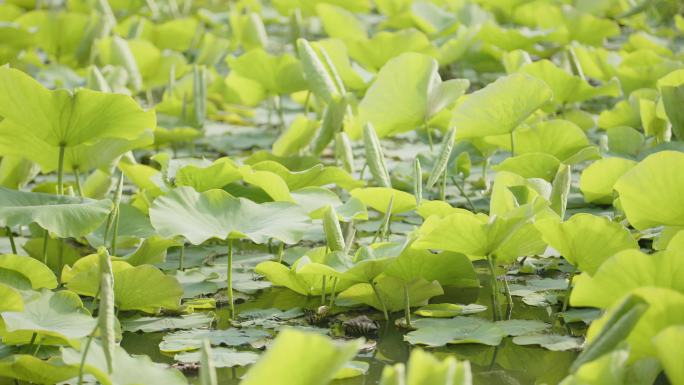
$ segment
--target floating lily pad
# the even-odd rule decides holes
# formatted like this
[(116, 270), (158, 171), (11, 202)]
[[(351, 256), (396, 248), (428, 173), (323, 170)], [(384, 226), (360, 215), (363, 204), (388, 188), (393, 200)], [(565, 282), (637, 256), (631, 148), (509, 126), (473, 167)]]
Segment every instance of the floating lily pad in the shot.
[(159, 317), (137, 316), (120, 320), (124, 331), (131, 332), (136, 332), (141, 331), (147, 333), (169, 330), (184, 329), (189, 329), (207, 327), (211, 325), (215, 317), (214, 313), (210, 312), (202, 312), (198, 313), (194, 313), (177, 317)]
[(224, 330), (217, 330), (197, 329), (170, 333), (164, 336), (160, 345), (160, 351), (167, 353), (171, 353), (189, 351), (200, 349), (202, 339), (208, 339), (212, 345), (241, 346), (271, 336), (271, 334), (265, 331), (253, 328), (245, 329), (240, 329), (232, 328)]
[(415, 345), (424, 345), (432, 347), (444, 346), (448, 344), (480, 344), (492, 346), (497, 346), (506, 334), (504, 331), (493, 323), (482, 319), (465, 317), (457, 317), (450, 319), (420, 319), (415, 321), (413, 326), (417, 329), (410, 332), (404, 336), (404, 340)]
[(442, 303), (438, 304), (429, 304), (420, 308), (414, 312), (416, 314), (423, 317), (446, 318), (451, 318), (457, 316), (477, 313), (485, 311), (488, 307), (477, 304), (471, 304), (465, 305), (446, 303)]
[[(243, 351), (238, 351), (233, 349), (221, 347), (211, 349), (211, 359), (216, 368), (220, 368), (240, 366), (247, 366), (256, 363), (259, 358), (259, 354), (253, 352)], [(197, 351), (185, 352), (174, 355), (174, 360), (185, 363), (199, 363), (201, 358), (201, 352)]]
[(549, 334), (531, 334), (527, 335), (523, 335), (514, 337), (513, 342), (519, 345), (539, 345), (549, 350), (555, 351), (576, 350), (581, 348), (583, 343), (582, 339), (565, 335)]

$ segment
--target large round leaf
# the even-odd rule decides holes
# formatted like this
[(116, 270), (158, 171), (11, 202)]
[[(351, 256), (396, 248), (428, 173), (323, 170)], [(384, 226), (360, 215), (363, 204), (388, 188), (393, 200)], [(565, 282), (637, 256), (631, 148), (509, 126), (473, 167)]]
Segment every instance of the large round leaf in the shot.
[(182, 187), (172, 190), (168, 195), (157, 198), (150, 209), (150, 216), (153, 225), (162, 236), (170, 237), (183, 234), (192, 244), (200, 244), (211, 238), (226, 239), (230, 236), (244, 236), (258, 243), (264, 243), (273, 238), (292, 244), (300, 240), (309, 225), (309, 218), (306, 212), (296, 205), (285, 202), (274, 202), (258, 204), (243, 198), (234, 198), (224, 191), (215, 189), (200, 193), (189, 187)]
[[(468, 80), (454, 79), (443, 82), (439, 76), (437, 60), (427, 55), (410, 52), (401, 54), (387, 62), (380, 71), (375, 81), (365, 95), (359, 105), (359, 116), (363, 123), (370, 121), (380, 138), (398, 133), (412, 130), (423, 124), (443, 109), (456, 101), (465, 91), (469, 85)], [(353, 132), (350, 136), (357, 138), (361, 132)]]
[(18, 191), (0, 187), (0, 226), (11, 226), (28, 225), (34, 222), (53, 233), (62, 238), (69, 237), (79, 237), (94, 231), (106, 218), (111, 210), (111, 201), (107, 199), (103, 200), (96, 200), (40, 193)]
[(663, 225), (674, 226), (684, 226), (684, 175), (682, 171), (684, 167), (684, 153), (672, 151), (663, 151), (650, 155), (619, 179), (614, 187), (619, 194), (620, 203), (631, 225), (640, 230)]
[(451, 123), (457, 129), (457, 138), (468, 138), (507, 134), (512, 131), (534, 112), (552, 98), (552, 91), (543, 81), (528, 75), (518, 73), (501, 78), (470, 95), (455, 109)]
[(25, 301), (24, 311), (20, 312), (4, 312), (0, 313), (4, 322), (4, 330), (0, 331), (4, 344), (24, 344), (29, 342), (34, 332), (40, 336), (43, 344), (78, 344), (78, 339), (85, 337), (92, 332), (97, 322), (96, 318), (92, 318), (84, 307), (78, 295), (70, 291), (64, 291), (54, 292), (44, 289)]
[(613, 189), (615, 184), (619, 178), (633, 168), (638, 163), (632, 160), (623, 158), (614, 157), (601, 159), (593, 163), (583, 170), (580, 177), (579, 186), (584, 196), (585, 201), (601, 204), (611, 204), (614, 198)]
[(55, 170), (58, 165), (58, 158), (55, 154), (56, 148), (63, 146), (67, 148), (84, 144), (92, 144), (103, 138), (114, 138), (126, 140), (136, 140), (148, 129), (156, 127), (155, 115), (153, 111), (144, 112), (135, 101), (127, 95), (98, 92), (82, 88), (73, 94), (66, 90), (48, 90), (28, 75), (18, 70), (9, 68), (0, 68), (0, 116), (4, 117), (0, 124), (0, 153), (27, 158), (39, 164), (44, 172)]
[(56, 278), (51, 269), (41, 262), (31, 257), (25, 256), (21, 256), (10, 254), (6, 254), (4, 255), (0, 255), (0, 268), (15, 271), (21, 274), (29, 280), (32, 289), (39, 289), (43, 288), (52, 289), (56, 288), (58, 283)]
[(638, 244), (628, 231), (620, 223), (612, 222), (607, 218), (584, 213), (573, 215), (569, 220), (562, 223), (554, 219), (547, 219), (538, 221), (536, 226), (542, 234), (545, 241), (560, 253), (568, 262), (591, 275), (595, 273), (604, 261), (618, 252), (627, 249), (638, 249)]

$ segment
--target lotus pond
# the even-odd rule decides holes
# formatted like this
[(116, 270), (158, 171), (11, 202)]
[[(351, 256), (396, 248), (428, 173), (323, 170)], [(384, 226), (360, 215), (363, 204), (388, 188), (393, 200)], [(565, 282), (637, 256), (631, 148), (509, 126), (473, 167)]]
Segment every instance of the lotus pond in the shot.
[(4, 0), (0, 2), (0, 384), (205, 385), (452, 385), (533, 384), (594, 385), (684, 385), (684, 26), (684, 5), (678, 0)]

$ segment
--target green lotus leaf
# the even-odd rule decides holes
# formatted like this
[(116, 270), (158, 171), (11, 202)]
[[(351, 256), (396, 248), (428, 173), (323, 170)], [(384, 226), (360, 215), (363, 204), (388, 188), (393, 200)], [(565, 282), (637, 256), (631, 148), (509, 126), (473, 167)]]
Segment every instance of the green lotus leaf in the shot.
[[(126, 262), (114, 260), (112, 264), (114, 275), (114, 291), (115, 305), (122, 310), (138, 310), (148, 313), (157, 313), (160, 309), (175, 310), (179, 308), (181, 297), (183, 293), (183, 288), (174, 277), (165, 275), (162, 271), (151, 265), (132, 266)], [(98, 291), (100, 278), (97, 255), (93, 254), (82, 258), (75, 263), (73, 267), (65, 269), (62, 275), (62, 280), (69, 289), (81, 295), (95, 297)]]
[(684, 342), (684, 326), (678, 325), (668, 327), (663, 330), (655, 337), (654, 342), (661, 363), (669, 379), (672, 384), (680, 384), (684, 383), (684, 369), (681, 364), (683, 358), (680, 348)]
[(525, 178), (538, 178), (546, 180), (550, 182), (554, 179), (560, 163), (558, 159), (552, 155), (544, 153), (533, 153), (528, 153), (507, 158), (500, 163), (492, 167), (496, 172), (501, 170), (515, 173)]
[(385, 366), (380, 383), (382, 385), (399, 385), (403, 384), (412, 385), (430, 384), (441, 385), (451, 384), (454, 385), (468, 385), (471, 381), (471, 373), (470, 366), (468, 361), (460, 362), (453, 357), (447, 357), (440, 360), (434, 355), (427, 353), (420, 349), (412, 349), (408, 364), (408, 370), (405, 370), (403, 364), (396, 364), (393, 366)]
[[(454, 79), (443, 82), (438, 72), (438, 63), (431, 56), (415, 53), (404, 53), (386, 62), (358, 106), (360, 123), (371, 122), (379, 137), (384, 137), (411, 130), (423, 125), (442, 110), (455, 102), (465, 91), (469, 85), (468, 80)], [(362, 132), (350, 132), (351, 138), (358, 138)], [(416, 91), (411, 93), (397, 92), (402, 89), (411, 89)], [(392, 102), (388, 104), (387, 99), (391, 98)]]
[(123, 331), (132, 332), (140, 332), (149, 333), (170, 330), (210, 327), (215, 318), (214, 312), (199, 312), (197, 313), (185, 314), (178, 317), (155, 317), (136, 315), (132, 317), (120, 320)]
[(536, 225), (546, 242), (555, 249), (571, 264), (592, 276), (606, 260), (618, 252), (627, 249), (638, 249), (638, 244), (629, 232), (621, 224), (611, 221), (607, 218), (586, 213), (580, 213), (573, 216), (565, 222), (560, 222), (553, 219), (537, 221)]
[(45, 265), (41, 262), (30, 257), (10, 254), (0, 255), (0, 268), (15, 271), (26, 277), (30, 282), (31, 289), (37, 290), (42, 288), (53, 289), (57, 288), (57, 280), (53, 272)]
[(0, 283), (0, 297), (4, 299), (0, 305), (0, 312), (22, 312), (24, 309), (24, 305), (23, 298), (21, 294), (17, 289), (12, 286), (8, 285), (4, 283)]
[(62, 238), (83, 236), (94, 230), (105, 220), (111, 209), (111, 201), (107, 199), (103, 200), (94, 200), (86, 198), (79, 198), (42, 193), (24, 192), (0, 187), (0, 226), (12, 226), (27, 225), (35, 223)]
[(243, 328), (241, 329), (233, 328), (223, 330), (197, 329), (177, 331), (164, 336), (159, 346), (160, 350), (165, 353), (176, 353), (196, 350), (200, 348), (203, 339), (208, 339), (212, 345), (217, 345), (238, 346), (245, 345), (270, 337), (270, 333), (264, 330), (253, 328)]
[(410, 282), (416, 279), (423, 279), (430, 282), (437, 281), (443, 286), (472, 287), (479, 287), (479, 281), (472, 264), (466, 255), (448, 251), (437, 254), (435, 254), (428, 250), (418, 249), (410, 247), (406, 249), (386, 267), (385, 272), (386, 275), (398, 278), (406, 282)]
[(509, 28), (503, 27), (492, 21), (488, 21), (481, 26), (478, 36), (484, 42), (507, 51), (517, 50), (515, 49), (531, 50), (534, 44), (546, 39), (549, 35), (549, 31), (530, 30), (529, 28)]
[(659, 80), (658, 85), (661, 94), (663, 107), (672, 126), (672, 131), (675, 137), (681, 140), (684, 136), (684, 115), (679, 107), (684, 103), (684, 70), (678, 70), (672, 72)]
[(15, 156), (3, 156), (0, 165), (0, 186), (15, 189), (20, 189), (33, 179), (38, 174), (39, 170), (37, 166), (32, 162), (23, 158)]
[(25, 300), (23, 312), (4, 312), (0, 313), (5, 325), (0, 332), (4, 344), (23, 344), (28, 343), (34, 333), (38, 335), (44, 345), (63, 344), (78, 345), (78, 340), (90, 334), (94, 328), (97, 322), (84, 307), (78, 295), (70, 291), (53, 292), (43, 288), (41, 291)]
[(647, 157), (619, 179), (613, 188), (619, 193), (620, 203), (631, 225), (640, 230), (661, 225), (676, 226), (684, 225), (684, 180), (680, 171), (684, 165), (684, 154), (672, 151), (661, 151)]
[(297, 271), (298, 274), (305, 275), (310, 274), (322, 276), (332, 276), (349, 282), (360, 283), (366, 283), (370, 282), (376, 277), (385, 271), (388, 265), (392, 262), (392, 258), (385, 257), (383, 258), (375, 258), (369, 255), (366, 259), (362, 259), (354, 261), (345, 256), (337, 256), (341, 263), (322, 263), (314, 262), (303, 265)]
[(552, 99), (553, 94), (550, 88), (541, 80), (525, 74), (516, 73), (499, 79), (483, 88), (467, 96), (464, 102), (455, 108), (451, 123), (457, 129), (457, 138), (474, 138), (495, 135), (507, 134), (512, 131), (543, 105)]
[(633, 168), (638, 163), (632, 160), (623, 158), (614, 157), (612, 158), (604, 158), (594, 162), (582, 171), (579, 182), (579, 186), (586, 202), (601, 204), (612, 204), (614, 199), (614, 187), (616, 183), (622, 176)]
[(334, 379), (337, 380), (342, 380), (362, 376), (367, 374), (370, 366), (368, 362), (362, 361), (349, 361), (335, 374)]
[(651, 255), (644, 254), (638, 250), (626, 250), (615, 254), (604, 262), (593, 275), (582, 274), (578, 277), (570, 299), (573, 306), (589, 306), (603, 308), (607, 308), (611, 306), (624, 295), (634, 289), (642, 287), (656, 287), (672, 289), (684, 294), (684, 262), (681, 257), (681, 252), (668, 250)]
[[(343, 274), (338, 274), (346, 271), (352, 265), (348, 257), (344, 256), (339, 253), (325, 253), (325, 249), (319, 248), (311, 251), (306, 255), (300, 258), (290, 267), (278, 262), (270, 261), (261, 262), (255, 267), (255, 272), (264, 276), (276, 286), (284, 286), (302, 295), (320, 295), (323, 287), (323, 280), (326, 273), (332, 273), (331, 275), (341, 278)], [(350, 286), (352, 282), (342, 278), (337, 284), (335, 288), (336, 292), (342, 291)], [(325, 285), (326, 293), (331, 293), (333, 288), (332, 285)], [(310, 267), (307, 265), (315, 265)]]
[(313, 219), (322, 219), (327, 205), (333, 206), (337, 214), (338, 220), (348, 222), (354, 220), (368, 220), (367, 208), (363, 202), (355, 197), (351, 197), (347, 202), (343, 203), (335, 193), (326, 188), (320, 187), (307, 187), (292, 192), (292, 196), (296, 203), (302, 207), (306, 207), (309, 212), (309, 216)]
[(415, 314), (423, 317), (442, 318), (452, 318), (456, 316), (478, 313), (487, 310), (486, 306), (475, 304), (464, 305), (448, 303), (440, 303), (438, 304), (429, 304), (420, 308), (415, 311)]
[[(671, 326), (684, 324), (684, 294), (675, 290), (657, 287), (641, 287), (630, 292), (642, 297), (649, 305), (645, 312), (638, 320), (625, 340), (630, 349), (630, 357), (628, 361), (633, 362), (641, 358), (650, 357), (656, 357), (658, 353), (654, 339), (660, 332)], [(587, 342), (591, 343), (607, 325), (606, 321), (611, 318), (613, 311), (609, 310), (599, 319), (592, 323), (587, 333)]]
[[(228, 348), (219, 347), (211, 349), (211, 358), (216, 368), (220, 368), (252, 365), (257, 362), (259, 358), (259, 354), (247, 351), (239, 351)], [(199, 363), (201, 353), (198, 351), (180, 353), (174, 356), (174, 360), (184, 363)]]
[(496, 321), (495, 324), (504, 331), (506, 335), (514, 337), (543, 332), (550, 328), (552, 325), (543, 322), (538, 320), (510, 319), (506, 320)]
[(392, 208), (391, 213), (396, 214), (414, 210), (416, 207), (415, 197), (411, 194), (395, 189), (384, 187), (370, 187), (354, 189), (350, 192), (351, 196), (357, 198), (367, 206), (372, 208), (382, 213), (386, 212), (389, 206), (390, 200), (392, 200)]
[[(153, 362), (148, 356), (131, 356), (122, 347), (116, 346), (112, 360), (114, 362), (113, 371), (109, 373), (106, 356), (103, 348), (99, 342), (95, 340), (91, 344), (84, 365), (84, 372), (93, 375), (101, 385), (151, 385), (161, 383), (172, 385), (186, 385), (187, 381), (179, 370)], [(62, 360), (67, 364), (78, 367), (81, 362), (82, 352), (68, 348), (62, 348)]]
[(319, 125), (318, 121), (314, 120), (310, 120), (304, 115), (297, 115), (290, 125), (278, 138), (273, 144), (272, 149), (272, 153), (277, 156), (283, 156), (296, 155), (308, 145), (309, 145), (314, 138)]
[(43, 360), (32, 355), (26, 354), (19, 354), (0, 359), (0, 377), (11, 378), (29, 383), (49, 385), (64, 382), (78, 375), (78, 365), (67, 365), (58, 358), (54, 357), (47, 360)]
[(51, 12), (47, 10), (34, 10), (36, 11), (27, 12), (14, 20), (14, 22), (27, 29), (32, 29), (36, 30), (33, 40), (36, 45), (42, 49), (58, 62), (64, 62), (75, 61), (77, 56), (82, 48), (82, 42), (88, 39), (87, 33), (100, 21), (86, 14), (73, 12)]
[[(27, 158), (39, 164), (44, 173), (57, 169), (59, 146), (79, 152), (79, 146), (89, 146), (96, 145), (98, 141), (105, 138), (126, 141), (138, 140), (147, 130), (156, 126), (154, 111), (143, 111), (131, 97), (125, 95), (105, 93), (82, 89), (72, 93), (66, 90), (58, 90), (50, 91), (24, 73), (15, 69), (0, 68), (0, 115), (4, 118), (0, 124), (0, 153)], [(67, 169), (73, 165), (66, 163)]]
[(376, 34), (371, 39), (362, 39), (345, 41), (348, 48), (350, 57), (369, 70), (375, 72), (379, 70), (387, 63), (391, 60), (403, 54), (409, 52), (436, 55), (436, 50), (426, 35), (421, 32), (414, 29), (406, 29), (394, 32), (383, 31)]
[(311, 186), (336, 185), (342, 188), (348, 189), (352, 189), (363, 186), (364, 182), (356, 180), (348, 173), (344, 170), (336, 166), (324, 166), (320, 164), (305, 170), (299, 171), (291, 171), (279, 163), (272, 161), (263, 161), (252, 165), (253, 169), (259, 171), (268, 171), (278, 175), (284, 180), (290, 190), (296, 190)]
[(636, 156), (641, 150), (644, 144), (645, 139), (643, 134), (639, 131), (629, 126), (618, 126), (607, 129), (608, 144), (610, 151), (615, 153)]
[[(525, 212), (524, 208), (488, 222), (488, 218), (470, 213), (457, 212), (442, 218), (434, 216), (428, 218), (418, 231), (419, 237), (413, 244), (413, 248), (444, 250), (452, 251), (465, 254), (473, 258), (481, 258), (492, 255), (498, 258), (503, 262), (509, 262), (520, 256), (537, 254), (543, 251), (545, 244), (541, 239), (541, 235), (529, 221), (530, 217)], [(452, 232), (454, 228), (460, 229), (457, 233)]]
[(256, 48), (236, 58), (228, 58), (228, 64), (231, 69), (241, 76), (258, 82), (268, 93), (277, 95), (286, 94), (306, 89), (306, 82), (303, 77), (303, 71), (301, 65), (297, 59), (288, 54), (283, 54), (279, 56), (275, 56), (268, 53), (260, 48)]
[[(591, 146), (590, 142), (583, 130), (572, 122), (565, 120), (551, 120), (539, 123), (531, 127), (520, 127), (514, 131), (515, 155), (531, 153), (545, 153), (553, 156), (565, 164), (573, 164), (568, 161), (576, 157), (579, 152)], [(506, 138), (506, 142), (510, 142), (509, 138)]]
[[(62, 240), (57, 238), (48, 237), (47, 248), (47, 267), (52, 271), (57, 273), (61, 271), (63, 266), (68, 264), (72, 264), (82, 257), (80, 251), (68, 243), (62, 242)], [(42, 263), (45, 260), (43, 255), (44, 241), (43, 237), (30, 238), (23, 246), (22, 246), (29, 256)]]
[(353, 358), (362, 345), (361, 339), (337, 344), (327, 337), (314, 333), (301, 332), (291, 329), (286, 329), (281, 332), (272, 345), (257, 363), (248, 370), (240, 384), (245, 385), (262, 385), (271, 384), (274, 378), (291, 385), (316, 385), (329, 382), (349, 360)]
[(564, 385), (618, 385), (623, 384), (628, 368), (627, 361), (629, 354), (628, 349), (617, 349), (604, 355), (579, 367), (575, 373), (565, 378), (561, 384)]
[[(384, 275), (381, 275), (375, 279), (374, 284), (385, 306), (388, 311), (398, 311), (405, 308), (404, 287), (408, 289), (410, 305), (415, 307), (426, 305), (429, 299), (444, 293), (443, 289), (437, 281), (429, 282), (423, 279), (419, 279), (408, 283), (401, 279)], [(367, 283), (360, 283), (350, 287), (339, 294), (336, 298), (336, 304), (343, 306), (351, 306), (363, 304), (369, 305), (378, 310), (382, 310), (383, 306), (378, 300), (371, 285)]]
[(549, 334), (532, 334), (528, 335), (524, 335), (513, 337), (513, 343), (520, 345), (539, 345), (546, 349), (554, 351), (575, 350), (582, 348), (582, 343), (581, 339), (567, 335)]
[(410, 332), (404, 336), (404, 340), (413, 345), (423, 345), (431, 347), (435, 347), (444, 346), (448, 344), (480, 344), (492, 346), (497, 346), (506, 335), (504, 331), (493, 323), (480, 318), (455, 317), (450, 319), (444, 319), (428, 318), (416, 320), (412, 323), (416, 330)]
[(602, 96), (617, 97), (621, 95), (620, 83), (615, 80), (594, 88), (585, 80), (577, 76), (572, 75), (558, 67), (548, 60), (541, 60), (526, 65), (521, 68), (520, 72), (528, 74), (543, 81), (549, 86), (553, 93), (553, 102), (559, 105), (580, 102)]
[(285, 202), (277, 202), (258, 204), (242, 198), (235, 198), (222, 190), (209, 190), (201, 194), (189, 187), (180, 187), (156, 199), (149, 210), (152, 224), (160, 235), (167, 237), (182, 235), (194, 244), (200, 244), (212, 238), (223, 239), (236, 236), (248, 238), (257, 243), (264, 243), (273, 238), (292, 244), (300, 240), (309, 225), (309, 219), (305, 211), (296, 205)]
[(655, 88), (658, 80), (673, 71), (680, 69), (678, 63), (670, 58), (661, 56), (649, 49), (641, 49), (623, 55), (622, 59), (616, 70), (616, 74), (620, 81), (625, 95), (632, 93), (632, 91), (644, 88)]
[(354, 16), (354, 14), (341, 7), (325, 3), (320, 3), (316, 5), (316, 12), (321, 21), (324, 30), (328, 36), (346, 41), (362, 40), (367, 38), (366, 28), (361, 21)]

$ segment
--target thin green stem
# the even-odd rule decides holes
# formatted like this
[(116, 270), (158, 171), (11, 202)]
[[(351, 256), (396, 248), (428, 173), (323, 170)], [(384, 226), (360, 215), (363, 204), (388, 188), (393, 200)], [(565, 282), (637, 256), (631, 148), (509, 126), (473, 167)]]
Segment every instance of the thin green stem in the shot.
[(323, 276), (322, 280), (321, 293), (321, 305), (323, 305), (325, 304), (326, 292), (326, 286), (327, 276)]
[(31, 351), (35, 342), (37, 335), (37, 333), (33, 332), (29, 343), (27, 349), (27, 351)]
[(179, 264), (179, 270), (184, 270), (185, 249), (185, 245), (183, 243), (180, 247)]
[(233, 292), (232, 285), (232, 277), (233, 245), (233, 240), (228, 238), (228, 265), (227, 270), (228, 274), (227, 279), (227, 292), (230, 309), (230, 315), (231, 321), (235, 316), (235, 312)]
[(377, 287), (373, 281), (371, 281), (370, 284), (373, 290), (374, 294), (376, 298), (380, 304), (383, 312), (384, 318), (385, 320), (389, 320), (388, 311), (385, 303), (381, 296)]
[(405, 322), (407, 327), (411, 329), (411, 325), (410, 304), (410, 299), (409, 294), (408, 287), (405, 283), (403, 290), (404, 290), (404, 294), (405, 316)]
[(42, 254), (43, 262), (46, 266), (48, 263), (48, 259), (47, 255), (49, 236), (49, 232), (46, 228), (44, 231), (43, 239), (43, 243)]
[(84, 195), (81, 184), (80, 177), (79, 169), (76, 167), (74, 167), (73, 170), (77, 192), (80, 198), (84, 197)]
[(466, 193), (462, 184), (459, 184), (455, 177), (451, 177), (452, 182), (457, 188), (461, 194), (466, 200), (471, 210), (471, 211), (475, 212), (477, 210), (476, 209), (472, 201), (468, 196)]
[(333, 277), (333, 281), (332, 285), (330, 298), (329, 303), (329, 307), (332, 308), (334, 304), (335, 296), (336, 292), (336, 288), (339, 280), (338, 277)]
[(278, 262), (282, 264), (282, 262), (284, 254), (284, 242), (281, 242), (278, 248)]
[(16, 245), (14, 239), (11, 227), (10, 226), (6, 226), (6, 232), (9, 239), (10, 244), (12, 252), (12, 253), (16, 255), (17, 253)]
[(501, 319), (500, 314), (500, 307), (498, 297), (499, 292), (497, 279), (495, 261), (495, 257), (489, 256), (485, 259), (487, 259), (488, 265), (490, 272), (490, 284), (492, 293), (491, 294), (492, 309), (494, 321), (497, 321)]
[(306, 115), (307, 119), (310, 111), (309, 106), (311, 94), (311, 90), (307, 91), (307, 92), (304, 104), (305, 117)]
[(514, 305), (512, 297), (508, 283), (506, 274), (504, 272), (503, 279), (503, 284), (507, 302), (507, 317), (505, 318), (509, 319), (512, 313), (512, 308), (513, 310)]
[(64, 159), (66, 143), (60, 143), (59, 150), (58, 166), (57, 183), (57, 191), (58, 195), (63, 195), (64, 193), (63, 181), (64, 167)]
[(88, 337), (81, 359), (79, 366), (78, 380), (77, 384), (82, 385), (83, 381), (85, 365), (86, 358), (95, 333), (94, 329)]
[(426, 135), (427, 134), (430, 151), (433, 151), (433, 146), (434, 146), (432, 134), (432, 131), (427, 122), (424, 122), (423, 126), (426, 131)]
[[(58, 253), (57, 268), (57, 272), (61, 271), (64, 265), (63, 256), (64, 258), (64, 239), (60, 238), (58, 240)], [(61, 280), (61, 274), (58, 274), (58, 280)]]

